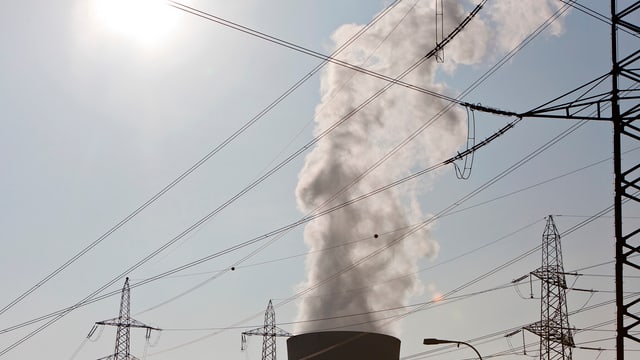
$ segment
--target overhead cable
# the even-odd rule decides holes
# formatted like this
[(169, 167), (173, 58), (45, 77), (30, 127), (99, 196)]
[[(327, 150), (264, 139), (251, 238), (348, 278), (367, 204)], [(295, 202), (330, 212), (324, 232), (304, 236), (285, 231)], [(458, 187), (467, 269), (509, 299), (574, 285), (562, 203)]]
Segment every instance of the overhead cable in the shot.
[[(175, 238), (171, 241), (176, 241), (183, 236), (184, 236), (185, 232), (189, 232), (194, 228), (200, 225), (204, 219), (198, 222), (181, 234), (179, 238)], [(163, 250), (169, 245), (174, 242), (170, 242), (153, 253), (143, 260), (143, 262), (149, 259), (154, 256), (158, 253)], [(495, 111), (492, 109), (487, 108), (480, 106), (482, 107), (474, 107), (477, 109), (483, 111)], [(496, 109), (496, 113), (503, 115), (514, 115), (514, 113), (502, 112)], [(102, 291), (106, 287), (112, 285), (110, 283), (90, 296), (89, 298)], [(141, 265), (136, 265), (128, 270), (132, 270), (136, 268)], [(5, 353), (7, 349), (5, 351), (0, 353), (0, 356)], [(40, 327), (38, 331), (42, 329)], [(22, 341), (18, 342), (21, 343)], [(393, 82), (396, 83), (398, 82)], [(12, 348), (14, 347), (9, 347)]]
[[(342, 269), (323, 280), (313, 285), (274, 305), (276, 308), (288, 303), (314, 289), (325, 284), (341, 274), (350, 270), (390, 247), (400, 241), (416, 232), (436, 219), (441, 217), (447, 214), (458, 206), (465, 202), (506, 176), (551, 147), (567, 136), (586, 124), (586, 120), (576, 123), (569, 127), (535, 150), (511, 166), (449, 206), (395, 239), (386, 246), (367, 255), (352, 264)], [(219, 334), (221, 330), (195, 339), (163, 351), (164, 352), (172, 351), (182, 347), (190, 345)], [(236, 326), (261, 315), (261, 313), (257, 313), (230, 325)], [(414, 312), (410, 312), (403, 316), (408, 316)], [(527, 254), (532, 253), (533, 249), (527, 252)]]
[[(401, 86), (451, 103), (455, 103), (464, 106), (480, 111), (505, 116), (516, 116), (516, 113), (486, 106), (465, 102), (413, 84), (402, 81), (403, 76), (395, 77), (391, 77), (347, 62), (318, 52), (248, 27), (181, 3), (174, 1), (168, 1), (169, 5), (175, 8), (199, 17), (247, 34), (299, 52), (367, 75), (387, 82), (391, 84)], [(465, 19), (462, 23), (463, 27), (458, 27), (440, 44), (436, 45), (436, 49), (452, 40), (462, 29), (479, 11), (487, 0), (482, 0)], [(424, 62), (434, 56), (435, 52), (431, 50), (417, 63), (413, 65), (409, 72), (416, 68)]]
[[(183, 180), (238, 137), (279, 104), (326, 65), (329, 61), (323, 61), (314, 68), (307, 74), (290, 87), (266, 107), (218, 145), (212, 150), (188, 169), (172, 181), (162, 189), (95, 240), (73, 256), (67, 261), (1, 309), (0, 310), (0, 315), (10, 309), (57, 275), (81, 257), (87, 253), (126, 224)], [(337, 56), (387, 14), (403, 0), (396, 0), (388, 6), (370, 22), (362, 28), (334, 51), (331, 56)]]

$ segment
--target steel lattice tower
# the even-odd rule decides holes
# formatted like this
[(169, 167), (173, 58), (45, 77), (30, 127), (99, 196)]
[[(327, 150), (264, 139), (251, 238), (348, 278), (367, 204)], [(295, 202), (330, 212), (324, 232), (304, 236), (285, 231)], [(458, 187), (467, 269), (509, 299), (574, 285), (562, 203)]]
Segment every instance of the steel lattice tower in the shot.
[(251, 330), (242, 333), (241, 342), (241, 350), (246, 349), (246, 335), (259, 335), (263, 337), (262, 352), (262, 360), (276, 360), (276, 337), (289, 337), (291, 334), (279, 328), (275, 324), (275, 312), (271, 299), (265, 312), (264, 322), (264, 326)]
[(540, 321), (524, 327), (540, 337), (540, 360), (570, 360), (572, 356), (572, 349), (575, 345), (569, 326), (566, 298), (566, 283), (563, 266), (560, 236), (552, 217), (549, 214), (542, 238), (542, 266), (531, 273), (541, 280), (541, 310)]
[[(117, 331), (116, 336), (115, 349), (113, 354), (99, 359), (120, 360), (127, 360), (138, 359), (130, 354), (130, 328), (142, 328), (146, 329), (146, 335), (148, 340), (151, 330), (160, 330), (160, 329), (149, 326), (130, 317), (130, 292), (129, 279), (127, 276), (121, 293), (121, 297), (119, 317), (112, 319), (96, 322), (95, 325), (102, 325), (117, 326)], [(89, 338), (95, 329), (95, 326), (89, 334)]]
[[(638, 345), (640, 341), (636, 331), (640, 328), (640, 318), (637, 314), (640, 310), (640, 297), (625, 298), (625, 292), (638, 290), (629, 285), (625, 287), (624, 280), (625, 276), (633, 277), (640, 275), (640, 260), (633, 257), (640, 254), (640, 229), (636, 226), (623, 224), (625, 214), (631, 215), (640, 208), (640, 198), (638, 194), (640, 190), (640, 165), (636, 159), (622, 159), (623, 150), (640, 144), (640, 102), (637, 94), (640, 83), (640, 42), (637, 37), (640, 32), (639, 20), (640, 10), (640, 1), (621, 1), (611, 0), (612, 64), (612, 89), (611, 94), (612, 116), (614, 131), (615, 221), (616, 257), (615, 275), (616, 281), (617, 335), (616, 339), (617, 359), (624, 360), (625, 343)], [(624, 4), (620, 10), (616, 7), (619, 2)]]
[[(610, 0), (611, 50), (612, 67), (607, 76), (611, 77), (611, 87), (605, 90), (601, 89), (599, 78), (594, 80), (539, 107), (520, 115), (524, 117), (557, 118), (584, 120), (605, 120), (613, 123), (614, 185), (615, 272), (616, 292), (616, 342), (617, 360), (624, 360), (625, 346), (633, 345), (635, 350), (640, 344), (640, 339), (637, 335), (640, 325), (640, 296), (624, 295), (636, 291), (637, 283), (630, 285), (630, 280), (640, 275), (640, 229), (637, 224), (623, 223), (624, 216), (636, 216), (640, 210), (640, 161), (632, 155), (623, 160), (623, 151), (637, 147), (640, 143), (640, 40), (640, 1), (632, 0)], [(571, 100), (567, 97), (577, 95), (588, 88), (587, 93)]]

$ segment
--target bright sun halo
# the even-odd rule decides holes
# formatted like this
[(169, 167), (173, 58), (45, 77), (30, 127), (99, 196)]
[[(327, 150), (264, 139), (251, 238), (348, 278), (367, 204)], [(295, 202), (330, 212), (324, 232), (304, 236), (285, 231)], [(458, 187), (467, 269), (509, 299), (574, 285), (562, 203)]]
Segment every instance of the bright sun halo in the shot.
[(113, 33), (147, 46), (155, 45), (166, 39), (175, 24), (176, 18), (176, 12), (162, 0), (94, 0), (94, 10), (99, 23)]

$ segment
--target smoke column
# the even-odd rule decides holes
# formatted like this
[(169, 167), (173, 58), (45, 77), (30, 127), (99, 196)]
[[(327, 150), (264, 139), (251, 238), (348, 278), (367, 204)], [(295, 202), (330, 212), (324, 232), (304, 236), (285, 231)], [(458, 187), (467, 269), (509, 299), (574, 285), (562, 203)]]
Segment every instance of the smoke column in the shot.
[[(312, 212), (355, 179), (448, 104), (429, 96), (398, 87), (393, 87), (321, 140), (307, 157), (300, 173), (296, 193), (299, 209), (305, 213)], [(411, 297), (421, 292), (423, 288), (417, 275), (417, 262), (421, 257), (437, 255), (438, 243), (430, 237), (428, 228), (394, 244), (385, 251), (335, 278), (306, 295), (299, 304), (297, 333), (327, 330), (354, 330), (398, 334), (397, 325), (387, 326), (373, 320), (392, 316), (391, 312), (375, 313), (339, 318), (344, 315), (366, 313), (375, 310), (406, 306)], [(307, 279), (299, 287), (303, 289), (313, 286), (398, 238), (403, 233), (396, 231), (425, 218), (418, 202), (418, 195), (427, 191), (430, 183), (427, 179), (400, 186), (320, 218), (308, 224), (304, 232), (304, 239), (310, 250), (306, 263)], [(404, 1), (340, 55), (340, 59), (394, 77), (401, 73), (435, 46), (435, 1)], [(377, 169), (332, 201), (330, 205), (338, 204), (387, 184), (416, 170), (441, 161), (452, 155), (466, 141), (466, 113), (461, 108), (455, 108), (430, 126)], [(321, 77), (321, 101), (315, 113), (315, 132), (319, 133), (339, 120), (386, 84), (382, 81), (330, 64)], [(513, 36), (526, 36), (528, 28), (537, 26), (535, 19), (528, 25), (485, 14), (489, 21), (476, 17), (445, 51), (445, 71), (454, 71), (457, 65), (478, 63), (490, 49), (487, 45), (491, 36), (503, 37), (493, 47), (499, 49), (514, 41)], [(430, 59), (403, 80), (442, 93), (447, 91), (446, 86), (433, 80), (438, 63)], [(450, 1), (445, 1), (445, 35), (468, 14), (462, 6)], [(336, 30), (331, 39), (340, 45), (363, 26), (349, 23)], [(511, 10), (500, 1), (493, 9), (498, 14)], [(520, 32), (514, 35), (508, 28), (517, 23)], [(522, 1), (509, 1), (511, 7), (522, 7)], [(546, 0), (532, 1), (548, 9)], [(331, 320), (303, 322), (307, 320), (331, 318)]]

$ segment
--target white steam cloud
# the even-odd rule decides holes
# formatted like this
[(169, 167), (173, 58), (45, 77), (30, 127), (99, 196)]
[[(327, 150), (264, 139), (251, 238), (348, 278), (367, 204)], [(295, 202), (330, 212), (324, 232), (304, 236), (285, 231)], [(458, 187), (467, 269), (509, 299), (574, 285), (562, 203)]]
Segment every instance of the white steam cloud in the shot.
[[(299, 289), (315, 288), (300, 301), (296, 333), (327, 330), (353, 330), (397, 334), (398, 327), (379, 320), (391, 316), (392, 312), (375, 313), (370, 311), (406, 306), (411, 297), (423, 290), (417, 274), (417, 261), (424, 256), (436, 256), (438, 245), (426, 229), (392, 245), (388, 249), (347, 271), (342, 271), (373, 252), (394, 242), (408, 226), (426, 218), (419, 206), (418, 196), (429, 184), (425, 182), (405, 184), (317, 219), (305, 227), (304, 238), (311, 251), (306, 260), (307, 279)], [(296, 193), (299, 208), (306, 213), (313, 212), (359, 176), (448, 104), (435, 98), (396, 86), (392, 88), (321, 140), (308, 156), (300, 173)], [(394, 77), (401, 73), (433, 48), (435, 42), (434, 1), (404, 1), (338, 57), (342, 60)], [(331, 201), (331, 205), (339, 204), (405, 176), (411, 172), (450, 157), (466, 140), (466, 116), (461, 109), (454, 109), (427, 128), (382, 165)], [(500, 49), (524, 36), (541, 22), (538, 18), (528, 21), (500, 18), (498, 14), (518, 8), (523, 15), (532, 10), (527, 1), (499, 1), (497, 5), (484, 9), (484, 16), (475, 18), (468, 28), (446, 48), (446, 68), (452, 72), (458, 64), (472, 64), (481, 61), (490, 50)], [(315, 111), (316, 133), (325, 130), (362, 103), (386, 83), (335, 65), (329, 65), (321, 78), (321, 102)], [(403, 80), (440, 93), (447, 91), (445, 86), (433, 80), (438, 63), (430, 59)], [(457, 2), (445, 1), (445, 35), (450, 31), (469, 13)], [(361, 25), (348, 24), (337, 29), (331, 40), (340, 45), (360, 29)], [(530, 1), (550, 12), (553, 7), (545, 0)], [(515, 24), (519, 27), (517, 34), (506, 31)], [(497, 35), (501, 39), (492, 45), (490, 39)], [(323, 321), (303, 322), (311, 319), (328, 319)], [(363, 314), (358, 316), (341, 317), (352, 314)]]

